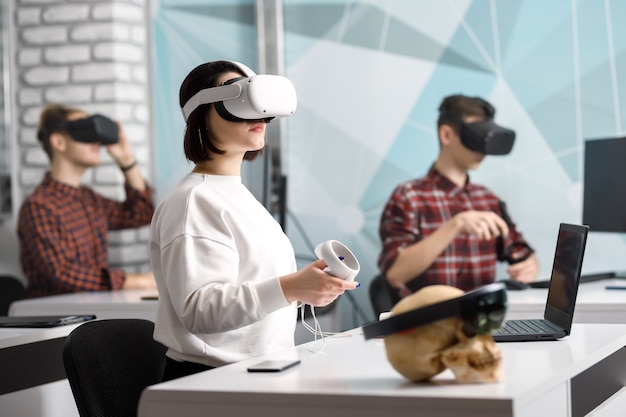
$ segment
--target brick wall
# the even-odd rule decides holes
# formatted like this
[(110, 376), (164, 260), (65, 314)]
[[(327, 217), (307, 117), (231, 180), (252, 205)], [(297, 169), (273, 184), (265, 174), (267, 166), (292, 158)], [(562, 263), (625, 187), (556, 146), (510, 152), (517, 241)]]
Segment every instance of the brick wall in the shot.
[[(148, 0), (12, 0), (11, 19), (12, 51), (11, 80), (13, 135), (17, 139), (16, 165), (12, 171), (17, 174), (16, 207), (39, 182), (49, 167), (49, 161), (36, 139), (36, 132), (39, 114), (46, 104), (59, 102), (81, 108), (92, 113), (102, 113), (121, 121), (131, 141), (135, 155), (146, 177), (151, 180), (151, 156), (148, 66), (147, 12)], [(148, 251), (148, 227), (138, 229), (111, 233), (110, 261), (112, 266), (120, 267), (129, 272), (141, 272), (149, 270)], [(123, 175), (107, 153), (102, 150), (102, 165), (87, 172), (85, 176), (85, 183), (106, 196), (117, 199), (123, 199)]]

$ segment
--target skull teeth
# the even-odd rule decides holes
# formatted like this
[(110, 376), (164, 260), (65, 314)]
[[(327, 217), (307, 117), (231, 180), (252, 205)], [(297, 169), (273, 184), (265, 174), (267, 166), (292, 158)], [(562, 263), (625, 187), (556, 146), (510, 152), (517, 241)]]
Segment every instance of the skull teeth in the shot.
[(468, 358), (468, 362), (471, 367), (476, 368), (480, 368), (484, 367), (491, 366), (501, 361), (501, 357), (500, 353), (493, 353), (489, 352), (489, 353), (481, 355), (475, 355)]

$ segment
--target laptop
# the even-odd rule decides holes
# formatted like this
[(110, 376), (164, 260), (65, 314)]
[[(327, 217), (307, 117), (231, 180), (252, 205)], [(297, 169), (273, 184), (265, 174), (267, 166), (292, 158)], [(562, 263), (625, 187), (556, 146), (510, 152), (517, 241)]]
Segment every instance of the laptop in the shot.
[(55, 327), (83, 322), (93, 320), (97, 317), (90, 314), (82, 314), (80, 315), (61, 315), (39, 316), (0, 316), (0, 328), (44, 328)]
[(512, 342), (525, 341), (556, 340), (569, 335), (571, 329), (586, 243), (589, 227), (585, 225), (578, 225), (561, 223), (559, 228), (546, 305), (543, 319), (531, 319), (509, 320), (505, 321), (502, 327), (491, 332), (496, 342)]

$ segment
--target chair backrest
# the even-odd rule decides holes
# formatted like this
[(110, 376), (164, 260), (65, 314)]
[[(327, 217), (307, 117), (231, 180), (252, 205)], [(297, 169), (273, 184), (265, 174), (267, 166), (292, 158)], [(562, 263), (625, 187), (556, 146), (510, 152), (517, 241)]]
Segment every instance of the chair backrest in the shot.
[(369, 296), (375, 314), (375, 318), (378, 319), (380, 313), (390, 311), (393, 306), (401, 299), (397, 291), (393, 289), (382, 274), (379, 274), (372, 279), (369, 286)]
[(154, 322), (142, 319), (110, 319), (87, 322), (74, 329), (66, 338), (63, 353), (64, 366), (80, 417), (129, 417), (136, 416), (139, 399), (144, 388), (162, 381), (166, 358), (166, 348), (153, 339)]
[(8, 275), (0, 275), (0, 316), (4, 316), (8, 315), (9, 308), (12, 303), (13, 302), (22, 298), (25, 292), (25, 288), (22, 282), (16, 277)]

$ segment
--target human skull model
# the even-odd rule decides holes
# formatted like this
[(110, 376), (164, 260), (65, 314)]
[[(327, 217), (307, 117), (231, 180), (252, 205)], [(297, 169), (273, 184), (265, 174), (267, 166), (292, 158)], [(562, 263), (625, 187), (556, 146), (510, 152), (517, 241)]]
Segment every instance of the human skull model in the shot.
[[(468, 338), (463, 331), (463, 320), (459, 317), (450, 317), (408, 330), (386, 336), (384, 340), (387, 357), (393, 368), (409, 380), (417, 382), (428, 380), (446, 369), (450, 368), (459, 383), (495, 382), (503, 379), (501, 352), (489, 333)], [(458, 288), (443, 285), (428, 286), (398, 302), (391, 311), (391, 316), (461, 296), (465, 293)]]

